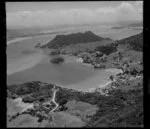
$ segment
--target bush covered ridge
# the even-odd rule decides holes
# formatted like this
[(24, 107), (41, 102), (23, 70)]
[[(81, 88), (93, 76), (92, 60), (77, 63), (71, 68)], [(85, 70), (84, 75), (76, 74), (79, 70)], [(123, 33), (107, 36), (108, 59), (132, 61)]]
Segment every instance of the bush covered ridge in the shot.
[(114, 43), (107, 45), (101, 46), (96, 48), (96, 50), (98, 50), (108, 55), (115, 52), (119, 49), (128, 50), (143, 51), (143, 33), (142, 33), (132, 36), (129, 37), (118, 41), (115, 41)]
[[(103, 38), (102, 38), (96, 35), (92, 32), (90, 31), (86, 31), (85, 33), (81, 33), (81, 32), (73, 34), (63, 35), (57, 35), (53, 40), (46, 44), (47, 45), (42, 46), (44, 49), (44, 47), (53, 48), (55, 49), (60, 48), (64, 46), (69, 46), (67, 45), (73, 44), (86, 43), (100, 41), (105, 39)], [(108, 38), (107, 39), (108, 41)]]
[(118, 44), (123, 45), (129, 45), (129, 49), (137, 51), (143, 51), (143, 32), (141, 33), (136, 35), (123, 39), (119, 41), (118, 40)]
[[(143, 127), (143, 92), (142, 88), (140, 89), (136, 89), (127, 91), (127, 92), (120, 90), (113, 91), (113, 92), (110, 97), (107, 97), (106, 100), (104, 99), (100, 102), (98, 102), (99, 109), (96, 114), (92, 117), (91, 121), (89, 122), (87, 126), (90, 127), (129, 127)], [(107, 100), (108, 99), (110, 100)]]
[[(85, 47), (86, 48), (86, 44), (93, 44), (95, 46), (100, 45), (94, 50), (98, 50), (102, 52), (107, 55), (111, 54), (111, 53), (115, 52), (119, 49), (133, 50), (138, 51), (143, 51), (143, 32), (139, 34), (122, 39), (117, 41), (113, 41), (113, 43), (112, 43), (111, 42), (112, 40), (108, 38), (103, 38), (96, 35), (92, 32), (91, 31), (87, 31), (84, 33), (79, 33), (64, 35), (58, 35), (51, 41), (45, 45), (41, 46), (41, 48), (46, 48), (44, 47), (55, 49), (64, 49), (62, 54), (65, 53), (65, 48), (67, 49), (68, 46), (70, 46), (69, 49), (75, 48), (79, 50), (80, 52), (80, 46), (75, 46), (75, 45), (81, 44), (83, 51), (85, 51), (83, 48)], [(110, 42), (111, 43), (111, 44), (103, 44), (102, 40), (103, 41), (105, 41), (105, 40)], [(92, 47), (94, 46), (89, 46)], [(73, 54), (75, 53), (70, 53)], [(85, 44), (85, 46), (83, 45)], [(71, 46), (72, 45), (74, 46)], [(67, 50), (66, 51), (67, 53)], [(76, 51), (77, 53), (77, 50)]]

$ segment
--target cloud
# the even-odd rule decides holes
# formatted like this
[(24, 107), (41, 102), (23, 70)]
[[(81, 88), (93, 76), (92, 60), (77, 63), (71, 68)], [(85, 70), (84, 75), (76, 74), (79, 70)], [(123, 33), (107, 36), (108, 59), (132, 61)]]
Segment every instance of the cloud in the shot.
[(53, 10), (48, 10), (30, 11), (7, 12), (7, 26), (44, 26), (51, 25), (70, 24), (74, 24), (91, 23), (95, 23), (100, 22), (98, 23), (105, 22), (114, 22), (126, 20), (142, 20), (142, 15), (141, 15), (143, 11), (142, 4), (144, 3), (141, 1), (137, 1), (133, 3), (125, 2), (123, 2), (119, 5), (115, 7), (110, 7), (112, 6), (107, 7), (103, 7), (94, 9), (84, 8), (73, 8), (69, 9)]
[(136, 9), (139, 13), (143, 14), (143, 1), (136, 1), (135, 4)]
[(116, 7), (116, 14), (118, 22), (120, 20), (142, 20), (142, 17), (140, 11), (139, 13), (139, 8), (142, 12), (142, 9), (143, 11), (142, 6), (137, 6), (137, 3), (133, 4), (125, 2), (123, 2), (120, 6)]

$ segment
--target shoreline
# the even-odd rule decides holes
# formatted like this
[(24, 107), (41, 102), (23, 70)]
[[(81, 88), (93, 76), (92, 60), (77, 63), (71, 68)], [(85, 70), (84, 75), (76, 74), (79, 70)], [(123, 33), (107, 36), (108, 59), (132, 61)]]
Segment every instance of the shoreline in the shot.
[[(85, 90), (79, 90), (77, 91), (84, 92), (91, 92), (91, 91), (96, 89), (97, 88), (104, 88), (108, 86), (113, 82), (115, 81), (109, 81), (104, 84), (99, 84), (97, 87), (93, 88), (94, 87), (89, 88), (84, 91)], [(120, 73), (123, 73), (122, 69), (114, 68), (108, 68), (103, 70), (105, 70), (105, 71), (110, 73), (111, 75), (115, 76)], [(73, 57), (74, 58), (75, 57), (75, 59), (76, 62), (81, 64), (82, 65), (89, 66), (87, 67), (92, 67), (93, 69), (93, 65), (87, 63), (83, 63), (83, 59), (80, 57), (74, 56), (72, 55), (64, 55), (66, 56)], [(77, 89), (69, 88), (67, 86), (68, 89), (78, 90)], [(60, 85), (61, 87), (66, 88), (65, 87)], [(75, 83), (74, 85), (76, 85)]]
[[(34, 38), (35, 37), (39, 36), (46, 35), (59, 34), (59, 32), (44, 32), (42, 33), (41, 33), (29, 36), (30, 35), (25, 36), (15, 37), (7, 41), (7, 45), (9, 45), (13, 43), (14, 43), (25, 40)], [(65, 30), (64, 32), (60, 32), (61, 33), (66, 33)]]
[(105, 88), (106, 87), (114, 81), (109, 81), (105, 84), (103, 85), (100, 84), (98, 88)]
[[(122, 69), (112, 68), (103, 69), (107, 72), (110, 72), (110, 74), (115, 76), (120, 73), (123, 73)], [(113, 81), (109, 81), (104, 84), (99, 84), (98, 87), (95, 88), (91, 87), (93, 88), (88, 88), (87, 92), (91, 92), (95, 90), (97, 88), (104, 88), (110, 85), (111, 85), (112, 82), (115, 82)], [(90, 64), (83, 63), (83, 59), (80, 57), (76, 59), (76, 62), (81, 63), (81, 64), (89, 67), (94, 67)]]
[[(107, 82), (103, 84), (101, 83), (96, 86), (98, 87), (93, 87), (89, 88), (82, 90), (84, 89), (77, 89), (66, 87), (62, 85), (60, 85), (58, 83), (58, 86), (61, 86), (60, 87), (69, 89), (76, 90), (80, 92), (85, 92), (83, 93), (91, 92), (97, 89), (98, 88), (103, 88), (101, 89), (108, 87), (110, 85), (112, 85), (110, 84), (116, 80), (110, 81), (109, 79)], [(113, 69), (109, 68), (110, 71), (111, 69), (111, 75), (115, 76), (120, 73), (123, 73), (123, 71), (119, 69), (111, 68)], [(107, 69), (104, 70), (107, 71)], [(77, 84), (72, 84), (75, 85)], [(112, 71), (113, 71), (113, 72), (112, 73)], [(57, 85), (57, 84), (56, 84), (56, 85)]]
[(22, 41), (29, 39), (30, 39), (34, 38), (31, 36), (27, 36), (29, 37), (20, 37), (12, 39), (8, 41), (7, 40), (7, 45), (9, 45), (17, 42)]
[[(6, 69), (8, 70), (7, 72), (7, 76), (10, 75), (14, 74), (18, 72), (21, 72), (25, 70), (29, 69), (33, 67), (39, 63), (40, 63), (43, 58), (42, 57), (46, 54), (44, 53), (40, 53), (41, 57), (39, 59), (39, 57), (37, 54), (38, 60), (35, 60), (35, 58), (33, 55), (34, 61), (31, 57), (31, 61), (30, 59), (29, 63), (23, 64), (23, 66), (18, 69), (18, 68), (17, 66), (17, 70), (8, 71), (10, 70)], [(66, 88), (76, 90), (83, 92), (88, 92), (92, 90), (90, 89), (95, 89), (100, 87), (104, 87), (111, 83), (109, 80), (104, 84), (100, 83), (97, 83), (96, 81), (96, 85), (92, 87), (88, 88), (88, 87), (85, 89), (82, 88), (81, 90), (79, 89), (73, 88), (69, 88), (69, 85), (65, 86), (59, 84), (55, 84), (64, 88)], [(87, 67), (92, 67), (92, 65), (90, 64), (86, 64), (82, 62), (82, 59), (75, 56), (69, 55), (64, 55), (66, 59), (67, 58), (69, 60), (70, 60), (80, 63), (81, 65), (85, 65)], [(107, 68), (109, 69), (104, 69), (104, 71), (105, 71), (112, 75), (116, 76), (116, 74), (124, 72), (120, 69), (112, 68)], [(83, 85), (83, 83), (87, 83), (86, 81), (84, 82), (81, 81), (80, 83), (76, 83), (70, 84), (70, 87), (77, 85), (80, 85), (78, 84)], [(98, 74), (97, 76), (99, 76)], [(92, 79), (91, 81), (93, 81)], [(80, 86), (76, 86), (78, 87)]]

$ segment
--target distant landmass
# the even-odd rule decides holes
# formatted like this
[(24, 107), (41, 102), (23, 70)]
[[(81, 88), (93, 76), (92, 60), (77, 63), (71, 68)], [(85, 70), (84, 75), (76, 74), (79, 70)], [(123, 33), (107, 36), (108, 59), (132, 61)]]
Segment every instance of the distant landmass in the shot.
[(122, 29), (126, 27), (123, 26), (115, 26), (111, 27), (111, 29)]
[(112, 27), (110, 28), (112, 29), (122, 29), (126, 28), (137, 29), (142, 29), (143, 25), (143, 22), (134, 22), (132, 23), (128, 23), (124, 24), (126, 23), (122, 24), (116, 25)]
[(87, 31), (83, 33), (80, 33), (82, 32), (72, 34), (64, 35), (58, 35), (51, 41), (45, 45), (42, 46), (42, 48), (47, 48), (45, 47), (49, 48), (53, 48), (55, 49), (60, 48), (64, 46), (67, 46), (72, 44), (87, 43), (92, 42), (101, 41), (105, 39), (110, 39), (108, 38), (104, 38), (100, 37), (92, 32), (91, 31)]
[(42, 35), (53, 34), (66, 33), (65, 31), (60, 32), (58, 31), (48, 31), (44, 30), (46, 31), (35, 29), (33, 29), (29, 30), (31, 29), (27, 29), (21, 30), (23, 29), (16, 30), (18, 29), (14, 30), (16, 29), (7, 29), (7, 41), (17, 38), (26, 37), (32, 37)]
[(129, 24), (128, 26), (131, 27), (142, 27), (143, 26), (143, 22), (141, 21), (142, 22), (137, 22)]

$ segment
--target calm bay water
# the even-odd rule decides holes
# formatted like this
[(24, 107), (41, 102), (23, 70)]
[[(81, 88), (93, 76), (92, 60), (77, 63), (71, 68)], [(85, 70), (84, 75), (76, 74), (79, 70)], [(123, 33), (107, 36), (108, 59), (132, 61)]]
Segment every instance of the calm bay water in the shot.
[[(54, 65), (56, 64), (51, 64), (48, 58), (48, 57), (42, 60), (45, 60), (40, 62), (42, 63), (40, 63), (29, 69), (25, 70), (21, 72), (18, 72), (8, 76), (7, 79), (7, 83), (10, 84), (20, 83), (24, 82), (33, 81), (41, 81), (45, 82), (54, 83), (62, 85), (68, 85), (76, 83), (78, 83), (94, 76), (98, 75), (98, 74), (102, 76), (101, 80), (102, 79), (106, 79), (107, 76), (105, 74), (107, 73), (103, 70), (100, 71), (102, 72), (97, 71), (99, 70), (94, 70), (93, 68), (82, 65), (81, 64), (74, 61), (67, 62), (62, 64)], [(99, 74), (100, 72), (101, 74)]]

